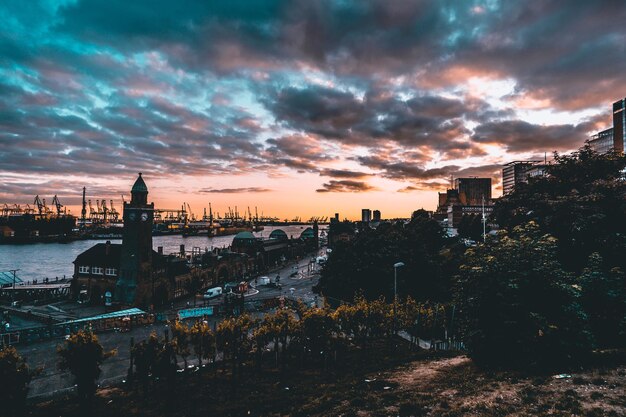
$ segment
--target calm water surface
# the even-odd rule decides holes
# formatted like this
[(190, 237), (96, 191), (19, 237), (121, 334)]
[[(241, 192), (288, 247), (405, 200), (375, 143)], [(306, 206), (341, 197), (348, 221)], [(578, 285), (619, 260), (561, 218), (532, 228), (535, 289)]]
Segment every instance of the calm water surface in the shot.
[[(25, 281), (40, 280), (46, 278), (52, 279), (65, 276), (69, 277), (73, 275), (73, 262), (78, 255), (97, 243), (104, 242), (104, 240), (83, 240), (62, 244), (55, 243), (20, 245), (0, 245), (0, 271), (6, 271), (14, 269), (18, 269), (17, 275)], [(193, 247), (198, 247), (202, 250), (231, 245), (234, 236), (224, 236), (209, 238), (205, 236), (183, 237), (179, 235), (172, 235), (168, 236), (153, 236), (153, 250), (162, 245), (165, 253), (178, 252), (181, 244), (185, 245), (186, 251), (191, 251)], [(281, 229), (285, 231), (288, 236), (298, 237), (307, 226), (266, 226), (263, 231), (253, 233), (259, 237), (268, 237), (272, 230)], [(121, 240), (111, 240), (112, 243), (121, 243)]]

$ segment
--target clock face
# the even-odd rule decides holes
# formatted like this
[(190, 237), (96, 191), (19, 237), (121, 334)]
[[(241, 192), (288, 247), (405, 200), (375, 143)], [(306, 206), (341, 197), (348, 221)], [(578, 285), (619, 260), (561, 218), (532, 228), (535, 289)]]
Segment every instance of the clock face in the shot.
[(131, 213), (130, 213), (128, 217), (130, 219), (128, 220), (134, 221), (136, 218), (136, 216), (134, 212), (133, 212)]
[(147, 221), (148, 217), (148, 213), (145, 213), (145, 212), (141, 214), (141, 220), (143, 221)]

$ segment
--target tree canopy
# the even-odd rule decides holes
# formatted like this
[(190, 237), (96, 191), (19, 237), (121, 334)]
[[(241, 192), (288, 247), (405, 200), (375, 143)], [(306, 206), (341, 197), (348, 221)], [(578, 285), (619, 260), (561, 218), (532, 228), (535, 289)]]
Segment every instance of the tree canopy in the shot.
[(530, 365), (550, 367), (575, 363), (591, 350), (592, 338), (587, 326), (587, 317), (580, 303), (580, 287), (576, 285), (575, 274), (566, 272), (556, 257), (557, 241), (553, 236), (543, 233), (535, 222), (515, 227), (511, 232), (503, 231), (485, 244), (469, 249), (460, 270), (459, 287), (456, 300), (461, 318), (460, 331), (472, 357), (480, 363), (525, 367)]
[(333, 248), (333, 252), (323, 269), (318, 289), (325, 295), (345, 300), (352, 300), (361, 289), (364, 296), (369, 299), (375, 299), (382, 295), (389, 299), (393, 299), (394, 289), (394, 264), (401, 261), (405, 266), (397, 270), (397, 282), (398, 294), (402, 296), (410, 295), (419, 300), (442, 300), (449, 297), (449, 277), (444, 272), (447, 258), (440, 253), (449, 242), (444, 231), (436, 221), (417, 214), (409, 223), (382, 224), (376, 229), (365, 228), (359, 231), (350, 242), (337, 242)]
[(499, 199), (494, 208), (494, 218), (497, 224), (508, 230), (526, 222), (533, 221), (543, 230), (559, 240), (557, 255), (567, 270), (580, 271), (586, 266), (587, 258), (595, 251), (601, 255), (607, 268), (618, 266), (623, 270), (626, 266), (626, 259), (623, 255), (626, 251), (626, 181), (624, 181), (624, 170), (626, 166), (626, 156), (616, 153), (598, 154), (587, 145), (572, 154), (562, 155), (555, 153), (554, 162), (547, 169), (547, 175), (530, 179), (528, 184), (518, 184), (512, 193)]

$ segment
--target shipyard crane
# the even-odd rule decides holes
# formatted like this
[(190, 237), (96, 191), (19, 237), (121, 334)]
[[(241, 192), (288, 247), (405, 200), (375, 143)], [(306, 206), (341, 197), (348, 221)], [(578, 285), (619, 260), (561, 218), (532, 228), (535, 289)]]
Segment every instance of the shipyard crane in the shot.
[(86, 217), (86, 187), (83, 187), (82, 201), (81, 220), (81, 224), (83, 228), (85, 227)]
[(108, 208), (106, 204), (106, 200), (102, 198), (101, 203), (101, 207), (100, 205), (102, 212), (102, 219), (104, 223), (107, 223), (107, 220)]
[(109, 207), (110, 216), (112, 217), (113, 221), (117, 222), (119, 218), (119, 213), (114, 206), (113, 200), (111, 198), (110, 203), (110, 209)]
[(61, 216), (62, 207), (63, 207), (58, 198), (56, 194), (55, 194), (52, 201), (52, 204), (56, 207), (57, 215)]
[(192, 210), (189, 204), (190, 203), (185, 203), (187, 207), (188, 211), (188, 218), (192, 221), (196, 221), (195, 216), (192, 212)]
[(44, 205), (39, 197), (39, 195), (36, 195), (33, 204), (36, 205), (38, 212), (39, 215), (43, 214)]
[(90, 217), (93, 223), (96, 219), (97, 221), (97, 215), (92, 205), (91, 199), (89, 199), (88, 202)]

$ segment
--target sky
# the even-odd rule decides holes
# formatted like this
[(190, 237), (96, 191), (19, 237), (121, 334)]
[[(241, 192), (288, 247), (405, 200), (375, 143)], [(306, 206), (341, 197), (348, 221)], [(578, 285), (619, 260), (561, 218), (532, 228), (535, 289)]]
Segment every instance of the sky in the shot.
[(197, 215), (210, 203), (221, 214), (230, 206), (284, 218), (322, 216), (360, 217), (360, 208), (380, 209), (383, 218), (408, 217), (416, 208), (436, 209), (438, 191), (445, 191), (452, 177), (476, 176), (493, 178), (494, 196), (501, 194), (501, 164), (520, 159), (540, 159), (579, 148), (591, 134), (611, 126), (611, 103), (626, 96), (626, 5), (623, 0), (505, 0), (176, 0), (33, 0), (0, 2), (0, 180), (0, 204), (32, 203), (36, 194), (51, 201), (54, 194), (77, 215), (84, 186), (90, 199), (113, 199), (118, 208), (141, 171), (157, 208), (178, 208), (186, 201)]

